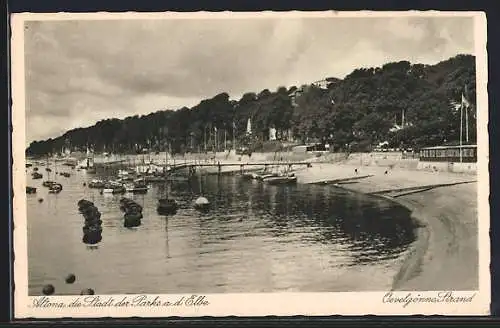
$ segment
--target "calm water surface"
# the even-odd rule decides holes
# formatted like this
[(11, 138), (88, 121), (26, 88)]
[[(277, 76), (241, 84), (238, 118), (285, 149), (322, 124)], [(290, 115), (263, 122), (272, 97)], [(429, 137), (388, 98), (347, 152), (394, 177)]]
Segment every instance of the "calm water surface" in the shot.
[[(82, 185), (95, 177), (75, 170), (64, 169), (72, 174), (70, 178), (56, 177), (65, 187), (58, 195), (48, 194), (47, 189), (41, 186), (42, 180), (32, 180), (28, 174), (27, 183), (38, 188), (36, 195), (27, 195), (29, 286), (29, 295), (40, 295), (44, 284), (54, 284), (57, 294), (78, 294), (82, 288), (93, 288), (99, 294), (156, 293), (193, 293), (261, 292), (296, 291), (309, 292), (332, 291), (387, 290), (399, 268), (405, 252), (415, 238), (413, 224), (406, 209), (379, 199), (342, 191), (332, 187), (305, 185), (289, 186), (272, 186), (234, 176), (204, 176), (186, 181), (175, 182), (166, 187), (162, 184), (153, 185), (146, 195), (125, 195), (143, 205), (143, 218), (141, 227), (130, 229), (123, 227), (123, 216), (119, 209), (120, 195), (100, 195), (98, 191)], [(103, 240), (94, 248), (82, 243), (83, 216), (77, 211), (77, 201), (83, 198), (93, 201), (102, 214)], [(167, 218), (156, 214), (156, 201), (167, 193), (165, 189), (180, 202), (180, 209), (176, 215)], [(201, 193), (213, 203), (210, 213), (202, 214), (193, 209), (192, 203)], [(69, 273), (74, 273), (78, 280), (72, 285), (64, 283), (64, 277)], [(43, 198), (45, 202), (39, 203), (37, 198)]]

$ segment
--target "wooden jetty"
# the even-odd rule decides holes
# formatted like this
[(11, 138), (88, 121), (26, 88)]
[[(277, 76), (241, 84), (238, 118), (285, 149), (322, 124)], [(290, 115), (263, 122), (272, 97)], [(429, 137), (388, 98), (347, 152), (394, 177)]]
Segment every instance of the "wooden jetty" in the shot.
[(239, 167), (240, 171), (244, 171), (245, 167), (249, 167), (256, 166), (267, 168), (267, 167), (284, 166), (292, 167), (293, 166), (303, 165), (309, 167), (313, 166), (311, 162), (283, 162), (279, 163), (266, 161), (264, 162), (249, 162), (243, 163), (239, 162), (227, 163), (228, 162), (222, 163), (219, 162), (215, 163), (206, 163), (200, 162), (182, 163), (170, 166), (170, 172), (187, 168), (206, 167), (218, 167), (220, 173), (222, 167)]

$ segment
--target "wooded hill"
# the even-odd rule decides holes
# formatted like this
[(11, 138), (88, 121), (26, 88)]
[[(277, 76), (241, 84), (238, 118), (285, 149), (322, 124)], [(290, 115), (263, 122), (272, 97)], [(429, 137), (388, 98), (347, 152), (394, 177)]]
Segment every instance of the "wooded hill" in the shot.
[[(476, 112), (475, 57), (470, 55), (458, 55), (435, 65), (412, 64), (406, 61), (388, 63), (381, 67), (356, 69), (342, 80), (330, 77), (326, 89), (313, 85), (280, 87), (275, 91), (263, 90), (258, 93), (245, 93), (239, 101), (231, 100), (226, 92), (202, 101), (194, 107), (159, 111), (147, 115), (103, 120), (90, 127), (73, 129), (54, 139), (32, 142), (26, 151), (28, 155), (42, 155), (60, 152), (63, 147), (84, 151), (89, 147), (97, 151), (124, 153), (136, 152), (145, 148), (160, 152), (170, 145), (172, 152), (213, 150), (215, 146), (221, 150), (233, 140), (233, 132), (238, 145), (246, 144), (255, 147), (268, 139), (270, 126), (276, 128), (278, 139), (293, 139), (300, 142), (322, 141), (330, 143), (335, 150), (343, 151), (348, 147), (352, 150), (367, 151), (381, 142), (388, 141), (391, 147), (410, 147), (415, 148), (458, 142), (460, 126), (460, 105), (462, 92), (471, 104), (469, 114), (469, 143), (476, 143)], [(251, 117), (253, 137), (249, 139), (246, 134), (246, 124)]]

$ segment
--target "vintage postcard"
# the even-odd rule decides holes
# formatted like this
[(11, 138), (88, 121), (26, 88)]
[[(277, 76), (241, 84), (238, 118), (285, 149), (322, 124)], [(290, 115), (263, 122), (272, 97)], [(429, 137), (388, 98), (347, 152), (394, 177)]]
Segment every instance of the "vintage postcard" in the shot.
[(490, 312), (490, 276), (487, 63), (485, 14), (480, 12), (327, 12), (179, 13), (95, 13), (13, 14), (11, 24), (13, 159), (13, 221), (15, 318), (316, 315), (407, 315), (411, 314), (484, 315)]

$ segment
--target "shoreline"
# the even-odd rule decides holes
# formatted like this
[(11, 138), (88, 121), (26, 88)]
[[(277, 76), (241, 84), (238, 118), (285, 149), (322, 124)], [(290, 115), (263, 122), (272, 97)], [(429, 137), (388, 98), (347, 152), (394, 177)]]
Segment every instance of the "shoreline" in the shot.
[[(478, 266), (479, 262), (478, 235), (477, 193), (477, 175), (468, 173), (455, 173), (439, 171), (427, 171), (402, 165), (389, 167), (348, 162), (319, 162), (309, 159), (313, 167), (296, 167), (297, 183), (304, 184), (318, 183), (344, 189), (350, 191), (384, 199), (406, 208), (410, 211), (412, 220), (416, 223), (415, 240), (402, 259), (398, 273), (394, 276), (391, 291), (439, 290), (477, 290), (479, 286)], [(440, 185), (430, 189), (405, 192), (400, 189), (412, 189)], [(228, 167), (220, 173), (236, 173), (236, 168)], [(351, 180), (348, 182), (329, 183), (333, 180)], [(376, 192), (394, 190), (384, 195)], [(216, 172), (211, 170), (206, 170), (208, 174)]]
[[(426, 171), (406, 166), (389, 166), (368, 165), (357, 161), (318, 162), (316, 158), (308, 158), (303, 160), (311, 163), (312, 167), (295, 167), (297, 183), (304, 184), (318, 183), (335, 187), (384, 199), (406, 208), (411, 212), (411, 217), (417, 224), (415, 231), (416, 238), (402, 258), (398, 272), (393, 278), (391, 290), (395, 291), (436, 290), (477, 290), (479, 285), (478, 266), (479, 262), (477, 200), (477, 175), (468, 173), (454, 173), (439, 171)], [(373, 194), (381, 191), (420, 187), (438, 184), (448, 185), (413, 193), (399, 193), (383, 195)], [(271, 160), (271, 154), (259, 154), (239, 163), (243, 164), (261, 160)], [(224, 166), (220, 174), (234, 174), (240, 171), (239, 166)], [(207, 168), (200, 170), (207, 174), (217, 174), (217, 168)], [(219, 158), (220, 162), (234, 162), (234, 158)], [(348, 183), (331, 183), (332, 180), (352, 180)], [(207, 158), (206, 161), (216, 160)]]
[[(413, 218), (423, 225), (417, 229), (417, 239), (403, 263), (399, 272), (394, 278), (393, 285), (393, 290), (477, 290), (479, 286), (479, 255), (477, 229), (477, 207), (473, 209), (467, 205), (477, 201), (466, 196), (462, 198), (459, 196), (452, 202), (442, 207), (427, 206), (423, 203), (439, 202), (440, 199), (454, 197), (449, 194), (464, 192), (467, 187), (470, 190), (464, 194), (473, 195), (470, 189), (478, 184), (450, 187), (456, 190), (445, 190), (448, 188), (437, 188), (426, 196), (424, 191), (421, 195), (413, 195), (395, 200), (399, 204), (409, 209)], [(471, 221), (471, 213), (475, 219)]]
[[(411, 218), (417, 222), (416, 238), (403, 258), (398, 273), (394, 276), (391, 291), (467, 290), (477, 290), (479, 286), (479, 276), (478, 269), (479, 257), (477, 227), (477, 184), (476, 175), (439, 172), (427, 172), (401, 168), (391, 170), (386, 175), (384, 167), (357, 167), (359, 173), (353, 174), (355, 166), (338, 164), (326, 164), (322, 163), (298, 173), (300, 183), (313, 183), (322, 179), (351, 178), (352, 176), (370, 174), (365, 178), (360, 178), (358, 182), (346, 184), (333, 184), (335, 187), (384, 199), (407, 208), (411, 213)], [(416, 187), (424, 185), (455, 182), (461, 183), (467, 181), (472, 183), (467, 183), (435, 188), (430, 190), (394, 197), (384, 195), (370, 194), (374, 192), (394, 188)]]

